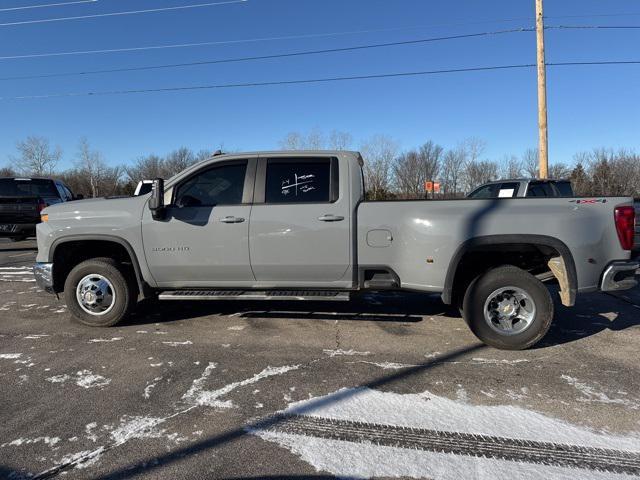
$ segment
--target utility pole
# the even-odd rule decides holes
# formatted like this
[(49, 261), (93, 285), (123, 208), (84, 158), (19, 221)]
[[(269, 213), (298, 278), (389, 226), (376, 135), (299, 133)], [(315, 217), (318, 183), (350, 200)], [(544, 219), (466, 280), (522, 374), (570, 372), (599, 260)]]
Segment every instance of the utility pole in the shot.
[(540, 178), (548, 178), (548, 138), (546, 84), (546, 66), (545, 61), (544, 28), (543, 0), (535, 0), (536, 6), (536, 25), (537, 47), (537, 74), (538, 96), (538, 114), (539, 136), (539, 172)]

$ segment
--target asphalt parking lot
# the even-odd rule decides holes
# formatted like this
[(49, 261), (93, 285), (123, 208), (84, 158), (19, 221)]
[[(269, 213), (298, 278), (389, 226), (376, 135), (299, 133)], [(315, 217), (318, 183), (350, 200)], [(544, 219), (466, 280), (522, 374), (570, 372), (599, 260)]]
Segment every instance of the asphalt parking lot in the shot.
[(630, 478), (640, 476), (640, 290), (620, 295), (586, 294), (572, 310), (556, 304), (556, 325), (540, 347), (524, 352), (504, 352), (483, 346), (472, 336), (459, 316), (435, 296), (387, 294), (362, 296), (350, 303), (166, 303), (142, 305), (128, 323), (109, 329), (91, 329), (72, 322), (63, 302), (38, 290), (28, 267), (35, 259), (35, 242), (0, 243), (0, 478), (148, 479), (261, 478), (405, 478), (580, 479)]

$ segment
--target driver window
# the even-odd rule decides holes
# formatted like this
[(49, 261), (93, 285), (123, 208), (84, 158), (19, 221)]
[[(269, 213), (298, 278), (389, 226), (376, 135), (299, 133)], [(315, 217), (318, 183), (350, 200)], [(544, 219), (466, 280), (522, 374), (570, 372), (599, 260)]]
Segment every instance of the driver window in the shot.
[(178, 187), (176, 195), (176, 205), (183, 207), (211, 206), (241, 204), (243, 193), (247, 163), (247, 162), (236, 163), (212, 168), (195, 175)]

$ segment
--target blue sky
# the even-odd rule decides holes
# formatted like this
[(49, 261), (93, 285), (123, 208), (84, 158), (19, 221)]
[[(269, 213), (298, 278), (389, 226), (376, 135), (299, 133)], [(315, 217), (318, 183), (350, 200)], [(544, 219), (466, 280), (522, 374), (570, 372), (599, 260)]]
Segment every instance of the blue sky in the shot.
[[(196, 150), (224, 145), (228, 149), (256, 150), (276, 148), (288, 131), (341, 130), (350, 132), (358, 143), (375, 133), (386, 133), (406, 149), (431, 139), (447, 148), (470, 136), (487, 141), (486, 157), (498, 160), (537, 145), (536, 86), (535, 69), (528, 69), (433, 76), (254, 88), (109, 96), (0, 101), (0, 167), (15, 150), (15, 142), (29, 135), (46, 136), (65, 151), (63, 167), (71, 166), (79, 137), (84, 136), (113, 163), (128, 163), (144, 153), (162, 154), (183, 145)], [(388, 29), (398, 30), (314, 38), (264, 41), (200, 47), (120, 53), (0, 60), (0, 77), (205, 60), (349, 46), (533, 26), (535, 1), (421, 0), (249, 0), (243, 3), (158, 13), (0, 27), (0, 56), (198, 42), (237, 40), (334, 32)], [(315, 56), (172, 69), (60, 78), (0, 81), (0, 97), (37, 94), (254, 82), (510, 64), (535, 63), (535, 34), (533, 32)], [(640, 149), (640, 65), (630, 66), (551, 67), (548, 74), (550, 161), (570, 163), (575, 152), (601, 146)], [(639, 60), (640, 30), (547, 31), (547, 61)], [(631, 0), (545, 0), (547, 25), (640, 25), (640, 4)], [(0, 23), (202, 3), (207, 0), (100, 0), (90, 3), (48, 8), (0, 12)], [(50, 3), (54, 0), (2, 0), (2, 8)], [(626, 14), (622, 16), (566, 18), (561, 17), (594, 14)]]

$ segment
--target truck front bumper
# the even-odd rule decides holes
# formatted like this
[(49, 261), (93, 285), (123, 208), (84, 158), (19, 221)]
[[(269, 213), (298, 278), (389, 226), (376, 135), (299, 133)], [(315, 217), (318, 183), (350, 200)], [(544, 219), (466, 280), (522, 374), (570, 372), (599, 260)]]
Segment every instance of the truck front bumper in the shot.
[(639, 262), (633, 261), (615, 261), (608, 265), (603, 274), (600, 286), (600, 291), (617, 291), (630, 289), (636, 286), (638, 283), (635, 278), (636, 272), (640, 266)]
[(39, 262), (33, 265), (33, 270), (37, 285), (46, 292), (50, 293), (54, 293), (53, 276), (53, 263), (43, 263)]

